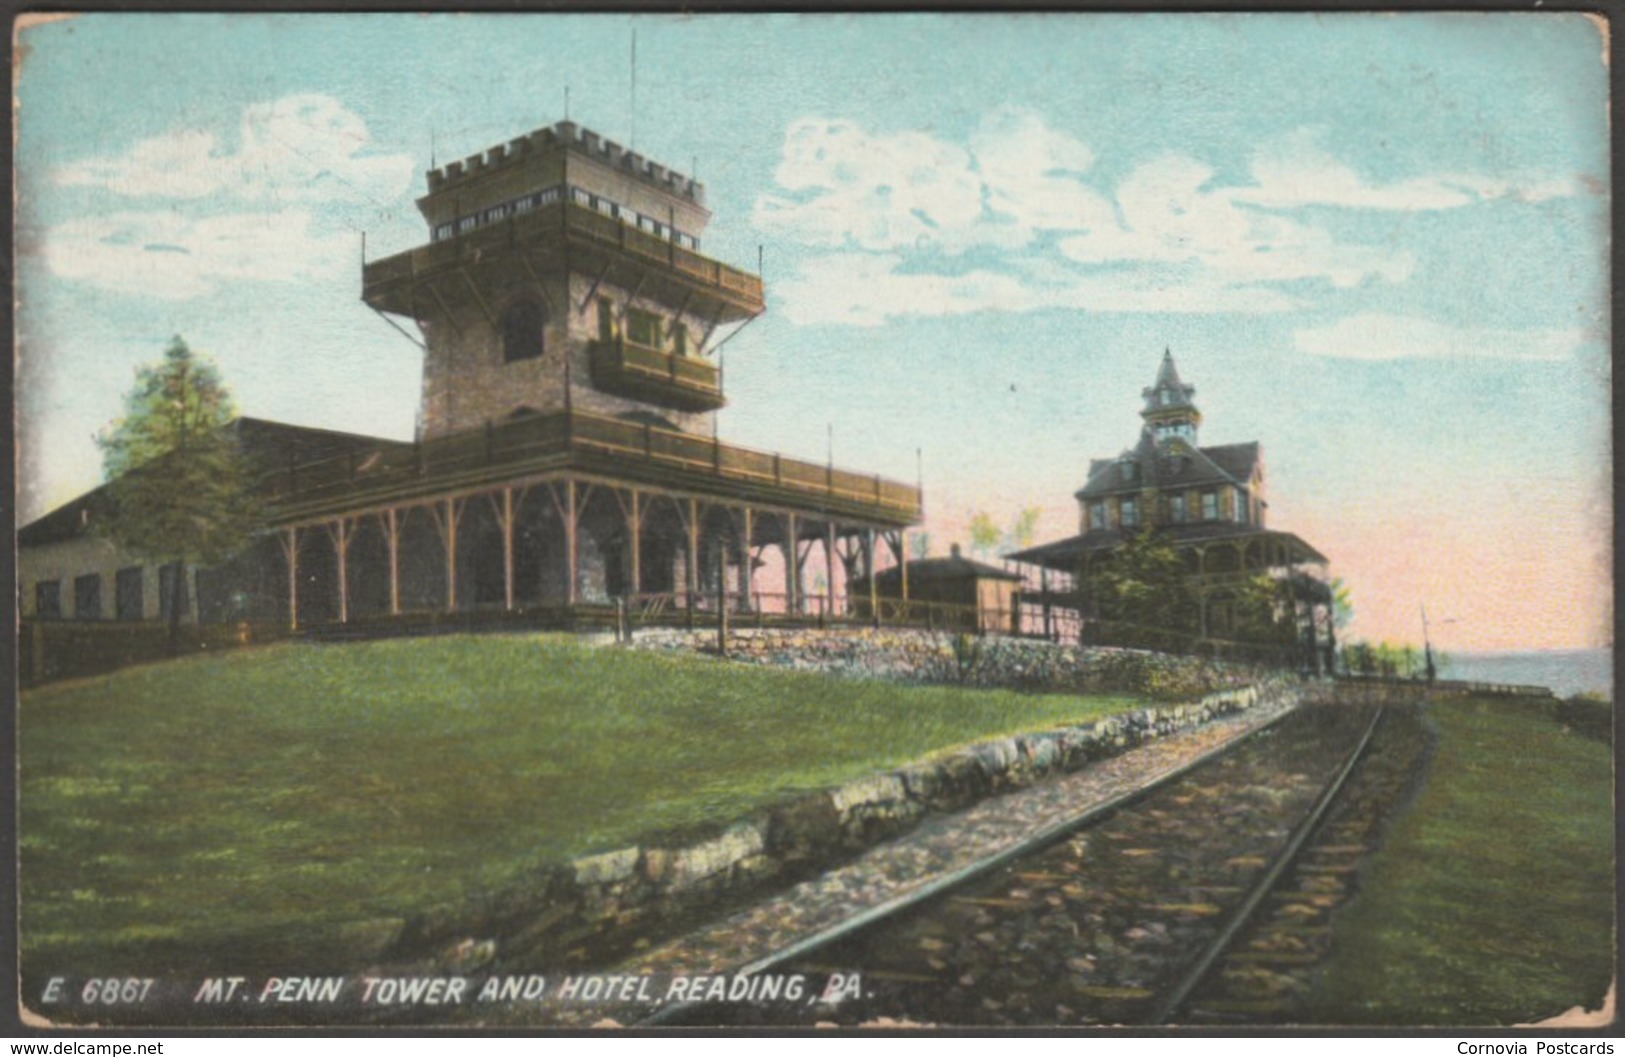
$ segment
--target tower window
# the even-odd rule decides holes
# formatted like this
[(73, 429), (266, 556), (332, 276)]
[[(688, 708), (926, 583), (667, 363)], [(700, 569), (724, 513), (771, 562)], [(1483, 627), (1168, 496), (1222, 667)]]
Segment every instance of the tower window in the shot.
[(546, 324), (546, 311), (539, 302), (527, 299), (517, 303), (507, 310), (502, 319), (502, 337), (504, 362), (511, 362), (539, 358), (544, 354), (544, 328)]
[(661, 344), (661, 318), (655, 314), (631, 308), (626, 315), (626, 337), (628, 341), (648, 347), (658, 349)]

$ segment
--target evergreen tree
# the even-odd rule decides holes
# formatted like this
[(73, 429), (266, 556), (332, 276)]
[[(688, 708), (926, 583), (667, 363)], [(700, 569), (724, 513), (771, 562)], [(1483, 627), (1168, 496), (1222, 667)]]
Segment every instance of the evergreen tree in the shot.
[(1176, 632), (1194, 632), (1198, 626), (1196, 601), (1185, 565), (1175, 547), (1148, 529), (1127, 539), (1113, 550), (1109, 559), (1090, 574), (1088, 588), (1103, 619)]
[(232, 401), (215, 367), (199, 359), (178, 335), (166, 350), (162, 362), (137, 369), (135, 386), (126, 397), (125, 414), (96, 437), (102, 453), (109, 505), (98, 523), (101, 532), (123, 551), (159, 564), (169, 588), (169, 653), (178, 653), (180, 616), (187, 602), (187, 566), (220, 564), (239, 552), (262, 524), (253, 471), (229, 426), (234, 416)]

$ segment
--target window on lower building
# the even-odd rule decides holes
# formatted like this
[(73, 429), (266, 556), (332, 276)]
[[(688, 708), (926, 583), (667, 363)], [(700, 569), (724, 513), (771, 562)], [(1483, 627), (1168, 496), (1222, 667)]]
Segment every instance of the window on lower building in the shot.
[(76, 577), (74, 581), (74, 617), (78, 620), (101, 620), (101, 578), (99, 574), (92, 573)]
[(1089, 529), (1093, 530), (1106, 528), (1106, 507), (1104, 502), (1097, 501), (1090, 504), (1088, 510)]
[(1213, 521), (1218, 519), (1218, 497), (1216, 491), (1204, 491), (1202, 495), (1202, 520)]
[(53, 580), (40, 582), (35, 585), (35, 615), (42, 620), (60, 620), (62, 616), (60, 581)]
[(1186, 522), (1187, 518), (1186, 500), (1184, 494), (1176, 494), (1170, 498), (1170, 520), (1177, 524)]
[(115, 603), (116, 619), (120, 621), (141, 621), (144, 616), (144, 570), (138, 566), (119, 570), (116, 575), (115, 586)]
[(673, 352), (679, 356), (688, 356), (687, 332), (685, 324), (678, 323), (673, 326)]
[(1124, 528), (1137, 526), (1139, 522), (1137, 501), (1133, 499), (1122, 499), (1121, 504), (1121, 523)]
[(629, 309), (626, 315), (626, 337), (628, 341), (652, 348), (659, 348), (661, 344), (661, 318), (655, 314), (636, 309)]
[(160, 568), (159, 573), (160, 599), (160, 617), (165, 620), (171, 619), (172, 611), (178, 610), (178, 614), (182, 619), (189, 614), (189, 598), (184, 567), (179, 563), (171, 563)]
[(597, 303), (598, 335), (599, 341), (607, 343), (614, 339), (614, 311), (612, 302), (607, 298), (600, 297)]
[(532, 299), (525, 299), (511, 306), (504, 314), (502, 321), (502, 338), (504, 362), (510, 362), (539, 358), (544, 354), (544, 329), (547, 321), (545, 309), (540, 302)]
[(1236, 520), (1246, 525), (1249, 521), (1249, 508), (1245, 494), (1241, 489), (1235, 489), (1234, 494), (1234, 500), (1236, 516)]

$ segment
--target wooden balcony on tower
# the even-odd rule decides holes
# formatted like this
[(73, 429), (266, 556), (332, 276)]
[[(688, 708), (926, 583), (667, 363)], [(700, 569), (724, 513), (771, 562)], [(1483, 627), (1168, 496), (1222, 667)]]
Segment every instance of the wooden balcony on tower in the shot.
[(663, 406), (689, 411), (714, 411), (725, 405), (719, 368), (702, 358), (670, 353), (623, 339), (597, 341), (590, 344), (591, 375), (594, 383), (600, 390)]
[(573, 202), (561, 200), (443, 240), (364, 264), (362, 301), (379, 311), (418, 319), (448, 297), (473, 289), (470, 272), (492, 265), (535, 271), (562, 268), (603, 277), (627, 288), (638, 283), (646, 294), (675, 303), (685, 303), (698, 315), (726, 323), (754, 317), (766, 309), (761, 277), (734, 268)]

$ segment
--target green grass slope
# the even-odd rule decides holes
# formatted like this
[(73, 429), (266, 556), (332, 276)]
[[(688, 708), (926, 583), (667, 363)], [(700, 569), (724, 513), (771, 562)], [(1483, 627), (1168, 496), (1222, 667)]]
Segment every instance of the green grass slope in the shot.
[(1526, 1022), (1556, 1015), (1576, 1005), (1598, 1006), (1610, 982), (1614, 944), (1614, 830), (1610, 747), (1605, 741), (1564, 728), (1549, 710), (1524, 701), (1472, 699), (1428, 706), (1442, 737), (1426, 786), (1390, 834), (1352, 906), (1336, 920), (1334, 956), (1307, 1009), (1311, 1023), (1481, 1025)]
[(592, 648), (545, 636), (470, 636), (332, 646), (290, 645), (162, 664), (24, 694), (20, 708), (22, 945), (35, 971), (52, 971), (42, 960), (81, 972), (162, 971), (151, 959), (215, 949), (227, 936), (277, 936), (277, 948), (331, 953), (341, 923), (403, 915), (508, 881), (538, 860), (617, 847), (645, 832), (732, 819), (794, 791), (820, 787), (986, 737), (1083, 721), (1131, 706), (1131, 701), (901, 686), (731, 665), (703, 658)]

